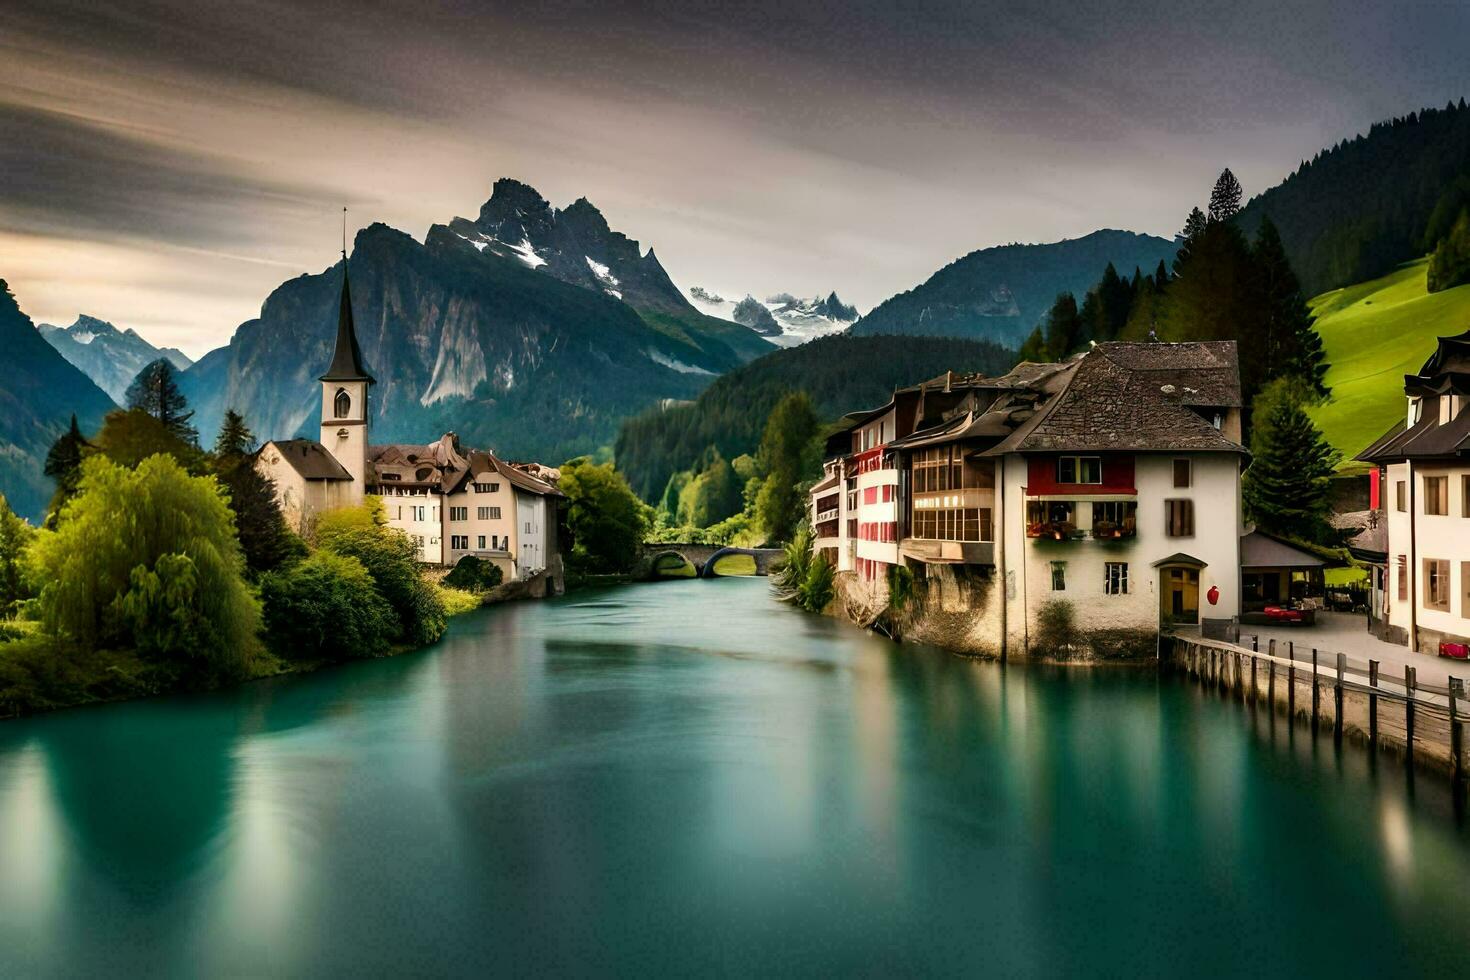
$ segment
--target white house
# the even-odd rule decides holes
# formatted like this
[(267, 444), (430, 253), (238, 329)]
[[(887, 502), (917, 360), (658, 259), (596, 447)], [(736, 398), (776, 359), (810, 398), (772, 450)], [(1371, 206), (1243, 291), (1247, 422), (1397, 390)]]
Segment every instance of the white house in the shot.
[(815, 546), (851, 575), (848, 586), (884, 595), (890, 567), (901, 564), (939, 593), (960, 585), (967, 598), (952, 609), (968, 640), (962, 645), (997, 654), (1028, 655), (1035, 644), (1044, 607), (1053, 602), (1068, 606), (1080, 641), (1102, 654), (1150, 645), (1161, 622), (1198, 623), (1201, 618), (1227, 620), (1240, 612), (1241, 467), (1241, 401), (1235, 344), (1107, 343), (1058, 365), (1024, 363), (1002, 378), (947, 375), (897, 392), (888, 406), (848, 416), (828, 444), (827, 476), (812, 490)]
[(1387, 527), (1387, 561), (1380, 635), (1416, 650), (1439, 653), (1443, 644), (1470, 644), (1470, 409), (1470, 336), (1470, 332), (1439, 340), (1437, 349), (1416, 375), (1405, 376), (1406, 416), (1401, 422), (1357, 457), (1379, 467)]
[(292, 439), (268, 441), (257, 454), (257, 467), (275, 482), (277, 498), (290, 526), (304, 533), (319, 514), (335, 508), (360, 504), (369, 494), (381, 498), (389, 525), (406, 532), (418, 547), (421, 562), (450, 565), (471, 554), (499, 565), (506, 580), (523, 579), (547, 569), (557, 552), (557, 471), (537, 464), (506, 463), (489, 451), (463, 450), (453, 432), (430, 444), (369, 444), (370, 388), (376, 382), (364, 367), (353, 320), (345, 263), (335, 352), (331, 364), (322, 377), (320, 440)]

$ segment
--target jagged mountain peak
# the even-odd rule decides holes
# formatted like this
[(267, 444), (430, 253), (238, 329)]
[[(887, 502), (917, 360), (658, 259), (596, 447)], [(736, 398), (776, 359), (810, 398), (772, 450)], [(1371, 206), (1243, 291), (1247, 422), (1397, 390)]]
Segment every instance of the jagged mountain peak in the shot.
[(180, 371), (194, 363), (177, 348), (157, 348), (134, 329), (119, 330), (114, 324), (101, 318), (81, 313), (70, 326), (64, 328), (49, 324), (38, 324), (36, 328), (42, 337), (66, 360), (85, 374), (114, 400), (121, 402), (128, 386), (145, 364), (164, 356)]

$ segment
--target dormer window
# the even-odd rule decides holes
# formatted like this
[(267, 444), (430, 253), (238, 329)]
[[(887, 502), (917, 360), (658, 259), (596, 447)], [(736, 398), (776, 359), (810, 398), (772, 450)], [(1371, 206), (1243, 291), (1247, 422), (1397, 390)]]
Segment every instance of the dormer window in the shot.
[(343, 388), (339, 388), (336, 393), (334, 400), (334, 413), (336, 418), (347, 418), (350, 416), (351, 404), (351, 398), (348, 392)]

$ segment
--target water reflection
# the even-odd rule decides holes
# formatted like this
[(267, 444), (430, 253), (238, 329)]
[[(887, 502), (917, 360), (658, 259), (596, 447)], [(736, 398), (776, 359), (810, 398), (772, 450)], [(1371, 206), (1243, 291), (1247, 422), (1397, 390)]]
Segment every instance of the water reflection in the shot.
[[(1266, 713), (1145, 670), (1061, 671), (972, 662), (919, 646), (900, 646), (770, 603), (761, 581), (719, 580), (620, 589), (500, 608), (459, 620), (436, 650), (198, 698), (143, 702), (0, 725), (0, 974), (129, 972), (222, 973), (739, 972), (1177, 973), (1206, 964), (1226, 973), (1431, 972), (1458, 959), (1441, 938), (1457, 928), (1456, 902), (1470, 845), (1442, 799), (1422, 785), (1412, 796), (1391, 766), (1376, 779), (1365, 754), (1317, 740)], [(1303, 941), (1325, 922), (1372, 921), (1371, 948)]]

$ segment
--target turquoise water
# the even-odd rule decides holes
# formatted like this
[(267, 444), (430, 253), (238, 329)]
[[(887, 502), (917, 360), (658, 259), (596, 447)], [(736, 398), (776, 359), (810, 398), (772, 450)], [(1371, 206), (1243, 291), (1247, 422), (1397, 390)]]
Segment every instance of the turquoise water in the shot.
[(1464, 967), (1470, 843), (1438, 785), (1384, 763), (1373, 773), (1365, 756), (1146, 670), (1060, 672), (971, 662), (925, 648), (896, 645), (771, 602), (764, 580), (728, 579), (625, 587), (491, 609), (459, 619), (436, 649), (202, 697), (157, 699), (0, 724), (0, 974), (279, 975), (553, 973), (975, 973), (989, 975), (1430, 975)]

